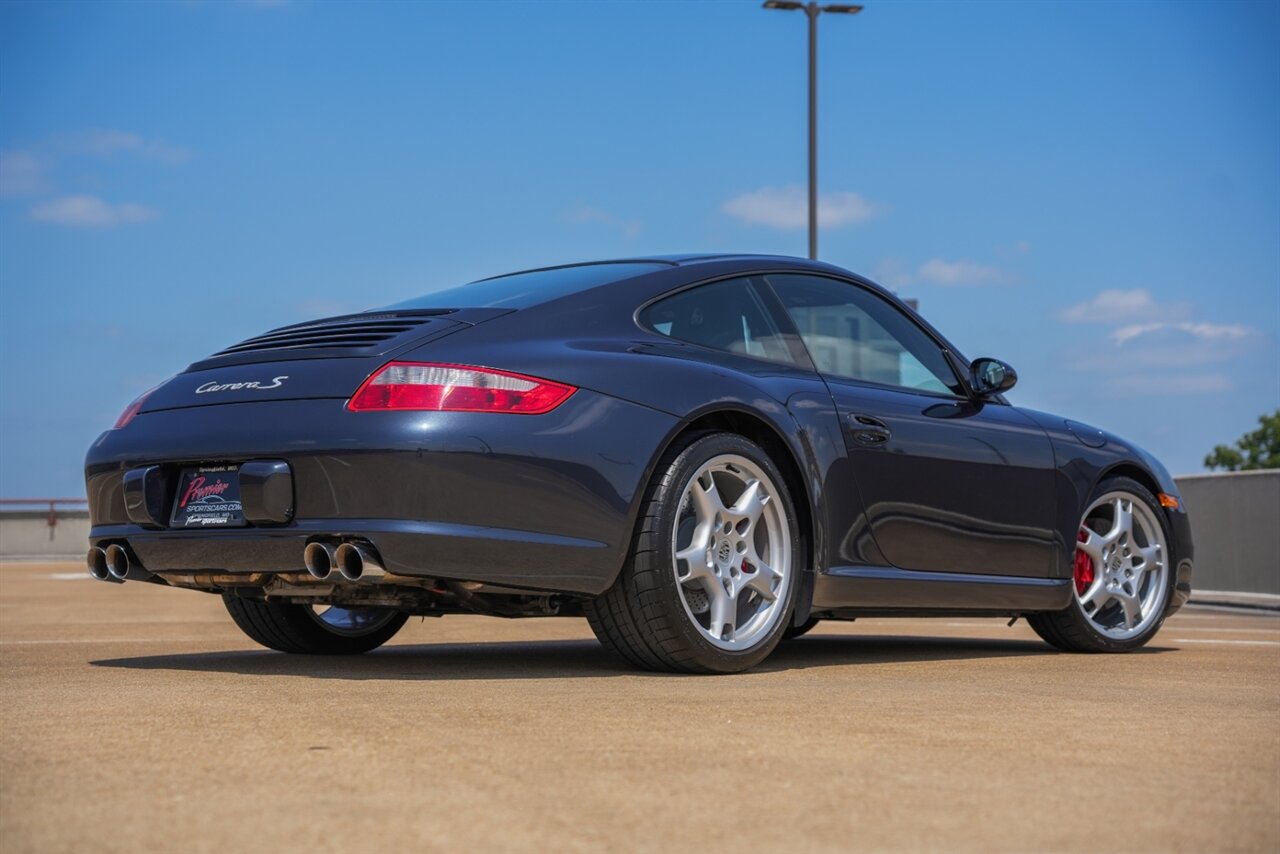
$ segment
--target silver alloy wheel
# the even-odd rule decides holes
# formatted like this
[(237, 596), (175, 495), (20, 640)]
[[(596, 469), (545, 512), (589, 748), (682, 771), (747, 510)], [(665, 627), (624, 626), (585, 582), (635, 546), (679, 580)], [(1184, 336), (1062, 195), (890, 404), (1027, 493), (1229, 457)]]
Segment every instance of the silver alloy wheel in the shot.
[(351, 637), (362, 637), (380, 629), (398, 616), (396, 611), (378, 608), (364, 608), (350, 609), (334, 605), (305, 606), (305, 611), (320, 625), (333, 634)]
[(673, 533), (673, 560), (677, 583), (686, 614), (707, 641), (724, 650), (747, 651), (770, 635), (783, 615), (791, 581), (792, 547), (789, 522), (777, 488), (762, 467), (740, 455), (719, 455), (703, 464), (684, 487)]
[(1093, 627), (1108, 638), (1126, 640), (1138, 636), (1159, 619), (1165, 607), (1168, 590), (1169, 556), (1163, 528), (1147, 503), (1130, 492), (1112, 491), (1098, 498), (1085, 514), (1078, 536), (1074, 581), (1077, 603)]

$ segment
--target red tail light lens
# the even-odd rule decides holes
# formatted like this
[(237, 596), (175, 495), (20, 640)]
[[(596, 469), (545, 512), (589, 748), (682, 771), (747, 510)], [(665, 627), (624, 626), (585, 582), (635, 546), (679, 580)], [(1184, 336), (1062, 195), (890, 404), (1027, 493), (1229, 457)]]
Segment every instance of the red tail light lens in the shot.
[(141, 394), (130, 403), (122, 413), (114, 424), (112, 429), (121, 429), (131, 422), (138, 413), (149, 396), (161, 386), (157, 385)]
[(415, 410), (541, 414), (555, 409), (577, 391), (576, 387), (518, 374), (486, 368), (446, 364), (403, 362), (393, 362), (386, 365), (365, 381), (348, 402), (347, 408), (352, 411)]

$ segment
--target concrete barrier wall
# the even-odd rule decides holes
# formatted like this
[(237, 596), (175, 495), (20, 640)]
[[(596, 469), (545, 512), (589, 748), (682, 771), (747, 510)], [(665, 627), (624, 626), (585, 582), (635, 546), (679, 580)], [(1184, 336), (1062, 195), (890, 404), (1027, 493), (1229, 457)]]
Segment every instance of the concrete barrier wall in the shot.
[(1192, 475), (1175, 478), (1190, 516), (1195, 546), (1193, 589), (1280, 595), (1280, 469), (1267, 471)]
[(88, 536), (90, 527), (88, 512), (84, 510), (57, 510), (57, 524), (53, 526), (48, 525), (49, 515), (47, 510), (7, 511), (0, 513), (0, 557), (43, 557), (58, 558), (73, 557), (80, 561), (88, 547)]
[[(1196, 550), (1194, 585), (1195, 589), (1280, 595), (1280, 471), (1187, 475), (1176, 480), (1191, 517)], [(72, 557), (79, 560), (87, 546), (89, 525), (87, 511), (58, 511), (58, 525), (49, 527), (47, 511), (11, 511), (0, 513), (0, 556)]]

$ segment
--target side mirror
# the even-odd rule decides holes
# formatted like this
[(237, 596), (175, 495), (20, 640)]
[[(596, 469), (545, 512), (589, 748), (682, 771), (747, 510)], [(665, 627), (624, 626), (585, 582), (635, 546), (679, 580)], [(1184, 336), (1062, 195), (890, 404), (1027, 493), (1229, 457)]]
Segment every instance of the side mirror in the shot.
[(970, 366), (970, 385), (975, 394), (982, 396), (989, 396), (1002, 393), (1012, 388), (1017, 383), (1017, 373), (1011, 366), (997, 359), (982, 357), (973, 361)]

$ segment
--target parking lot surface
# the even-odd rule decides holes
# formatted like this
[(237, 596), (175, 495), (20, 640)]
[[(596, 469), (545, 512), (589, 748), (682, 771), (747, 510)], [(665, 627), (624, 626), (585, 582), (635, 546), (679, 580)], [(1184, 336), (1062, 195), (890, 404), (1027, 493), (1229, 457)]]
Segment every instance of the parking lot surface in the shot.
[(119, 586), (89, 581), (78, 564), (2, 564), (0, 576), (0, 845), (7, 853), (59, 851), (550, 851), (973, 850), (1280, 851), (1280, 617), (1188, 608), (1170, 621), (1146, 652), (1120, 656), (1065, 655), (1050, 651), (1024, 624), (984, 619), (882, 620), (826, 625), (783, 647), (754, 672), (726, 678), (634, 673), (601, 649), (582, 620), (455, 617), (412, 621), (388, 647), (351, 659), (293, 657), (258, 649), (239, 633), (215, 596), (136, 583)]

